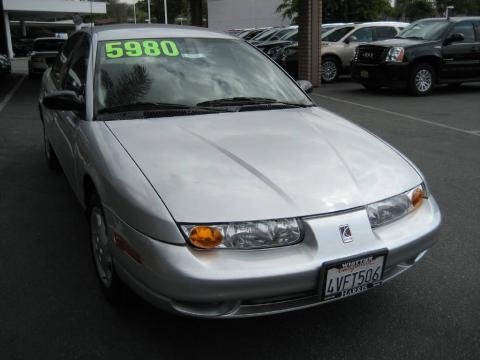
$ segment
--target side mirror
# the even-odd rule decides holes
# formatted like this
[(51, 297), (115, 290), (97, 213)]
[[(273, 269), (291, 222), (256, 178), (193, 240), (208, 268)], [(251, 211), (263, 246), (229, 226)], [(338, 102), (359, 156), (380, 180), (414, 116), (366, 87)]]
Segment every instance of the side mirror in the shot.
[(53, 110), (68, 111), (83, 111), (85, 104), (83, 100), (73, 91), (55, 91), (50, 93), (43, 98), (43, 105), (48, 108)]
[(302, 90), (306, 93), (311, 93), (313, 89), (313, 86), (310, 81), (304, 80), (298, 80), (297, 83)]
[(347, 39), (346, 38), (344, 42), (347, 44), (350, 44), (352, 42), (358, 42), (358, 38), (357, 37), (352, 35), (353, 36), (349, 36)]
[(446, 40), (446, 44), (448, 44), (456, 42), (460, 42), (464, 41), (464, 34), (460, 33), (452, 33)]

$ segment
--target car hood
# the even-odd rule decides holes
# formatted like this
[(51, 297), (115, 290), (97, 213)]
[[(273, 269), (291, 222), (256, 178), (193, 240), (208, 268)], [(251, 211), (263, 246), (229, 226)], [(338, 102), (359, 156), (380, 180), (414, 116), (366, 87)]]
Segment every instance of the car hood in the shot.
[(423, 45), (428, 44), (435, 43), (436, 41), (427, 40), (407, 39), (393, 38), (395, 39), (389, 39), (370, 43), (367, 45), (374, 45), (388, 47), (410, 47)]
[(152, 185), (176, 221), (193, 223), (241, 221), (304, 216), (328, 213), (359, 207), (398, 194), (414, 187), (422, 181), (416, 170), (395, 150), (377, 138), (351, 123), (319, 108), (310, 108), (214, 114), (150, 119), (110, 121), (106, 123)]

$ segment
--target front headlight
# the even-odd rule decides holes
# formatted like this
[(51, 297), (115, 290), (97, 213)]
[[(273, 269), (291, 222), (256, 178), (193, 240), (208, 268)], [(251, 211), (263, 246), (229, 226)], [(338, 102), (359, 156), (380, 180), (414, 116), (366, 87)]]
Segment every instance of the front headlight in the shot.
[(381, 226), (396, 220), (417, 208), (420, 207), (427, 195), (424, 184), (420, 184), (420, 185), (406, 192), (396, 196), (371, 204), (366, 207), (367, 212), (370, 222), (372, 228)]
[(205, 249), (221, 248), (236, 249), (253, 249), (277, 247), (295, 244), (300, 241), (302, 237), (302, 233), (300, 225), (297, 219), (296, 218), (286, 219), (233, 223), (210, 225), (204, 225), (182, 224), (181, 228), (190, 244), (198, 248)]
[(405, 53), (403, 47), (393, 47), (389, 49), (389, 50), (386, 57), (386, 62), (402, 62), (404, 58)]

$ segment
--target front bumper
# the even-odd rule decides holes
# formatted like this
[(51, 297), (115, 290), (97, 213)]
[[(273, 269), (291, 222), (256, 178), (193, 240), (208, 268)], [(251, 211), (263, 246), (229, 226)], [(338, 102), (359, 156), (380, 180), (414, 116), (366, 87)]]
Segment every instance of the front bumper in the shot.
[[(420, 208), (394, 223), (372, 230), (365, 209), (304, 219), (305, 239), (299, 244), (282, 248), (258, 250), (224, 250), (200, 251), (187, 246), (172, 245), (154, 240), (131, 228), (106, 208), (106, 213), (111, 239), (114, 232), (122, 236), (140, 256), (140, 263), (112, 243), (115, 267), (121, 278), (137, 293), (158, 307), (186, 315), (205, 317), (240, 317), (264, 315), (304, 308), (320, 304), (324, 264), (335, 260), (388, 250), (383, 281), (388, 281), (416, 263), (436, 241), (435, 234), (441, 222), (440, 210), (431, 196)], [(351, 243), (342, 243), (338, 225), (349, 224), (354, 238)]]
[(368, 64), (352, 63), (351, 70), (351, 75), (353, 81), (370, 85), (392, 87), (406, 87), (409, 77), (409, 67), (407, 63), (392, 63)]

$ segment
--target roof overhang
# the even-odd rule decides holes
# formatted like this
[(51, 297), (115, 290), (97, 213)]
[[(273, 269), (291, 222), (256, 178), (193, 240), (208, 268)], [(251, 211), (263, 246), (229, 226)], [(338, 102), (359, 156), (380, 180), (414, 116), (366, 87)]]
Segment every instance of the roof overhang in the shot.
[(81, 0), (43, 0), (39, 1), (25, 0), (3, 0), (3, 6), (5, 11), (12, 12), (19, 12), (32, 14), (33, 13), (47, 13), (52, 15), (59, 14), (65, 15), (66, 14), (88, 14), (92, 13), (97, 14), (106, 14), (106, 3), (104, 2)]

